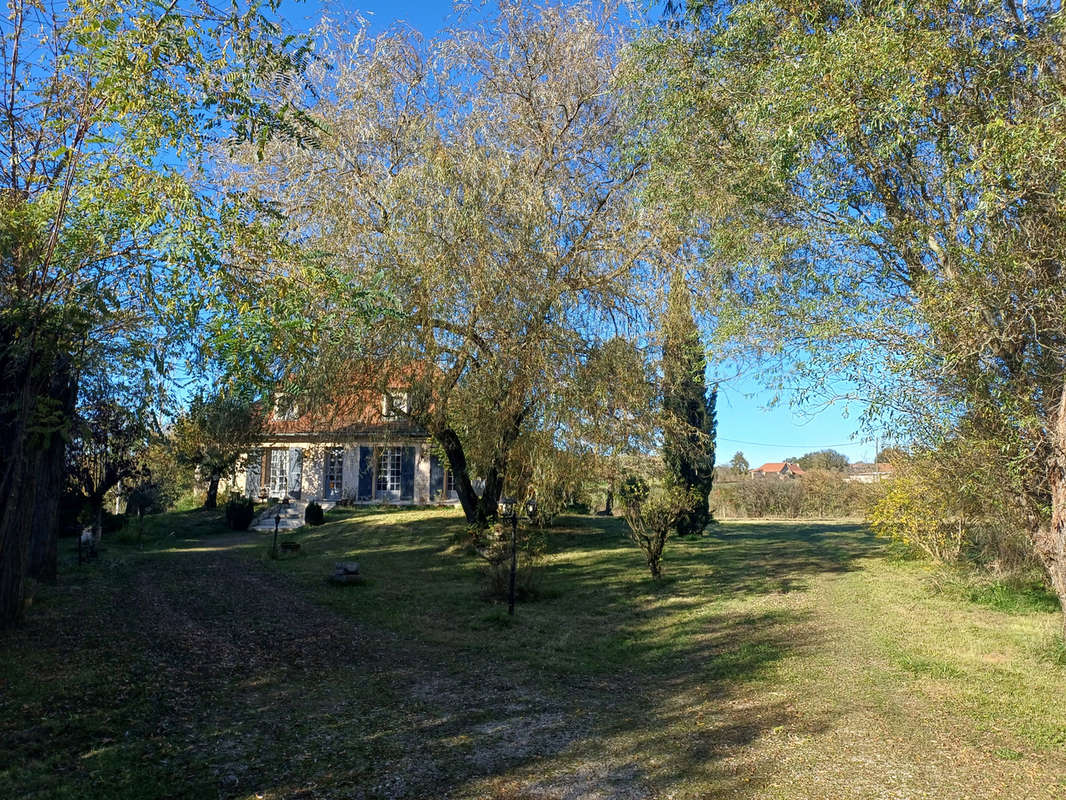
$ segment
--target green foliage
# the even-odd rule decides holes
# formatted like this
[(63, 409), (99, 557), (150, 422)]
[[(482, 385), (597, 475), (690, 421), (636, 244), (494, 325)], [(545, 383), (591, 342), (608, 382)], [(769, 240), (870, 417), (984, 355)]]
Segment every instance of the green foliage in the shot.
[(663, 492), (653, 495), (647, 483), (641, 477), (630, 475), (623, 479), (620, 486), (619, 495), (630, 536), (644, 554), (648, 568), (653, 578), (661, 578), (662, 570), (661, 564), (666, 541), (684, 516), (689, 513), (697, 496), (696, 492), (688, 491), (676, 486), (668, 486)]
[[(508, 522), (499, 522), (485, 530), (472, 525), (469, 529), (473, 534), (473, 550), (485, 561), (483, 573), (486, 587), (486, 596), (495, 600), (505, 600), (509, 599), (512, 525)], [(517, 560), (515, 590), (516, 600), (528, 601), (537, 599), (543, 574), (543, 559), (547, 542), (541, 529), (519, 524), (516, 534), (516, 554)]]
[(682, 271), (676, 270), (673, 276), (662, 332), (663, 342), (663, 441), (662, 450), (667, 482), (694, 498), (692, 505), (678, 521), (678, 535), (692, 535), (701, 533), (711, 518), (708, 502), (714, 476), (717, 387), (707, 392), (705, 372), (707, 364), (699, 332), (691, 311), (691, 297)]
[[(870, 402), (868, 417), (933, 446), (970, 428), (992, 446), (988, 487), (1010, 486), (1042, 563), (1066, 601), (1066, 486), (1058, 456), (1066, 446), (1066, 322), (1066, 202), (1066, 89), (1061, 68), (1064, 19), (1058, 4), (1021, 4), (982, 0), (962, 6), (948, 0), (859, 4), (745, 0), (691, 25), (651, 30), (634, 53), (631, 87), (649, 123), (640, 154), (653, 164), (651, 195), (697, 225), (708, 249), (706, 283), (723, 292), (717, 332), (735, 353), (760, 357), (774, 380), (799, 387), (799, 400), (823, 399), (841, 377)], [(927, 476), (900, 486), (891, 500), (909, 541), (927, 538), (930, 552), (951, 558), (970, 518), (949, 505), (938, 509), (921, 496), (923, 486), (950, 503), (950, 492)]]
[(255, 517), (254, 504), (252, 498), (232, 497), (227, 502), (224, 509), (224, 514), (227, 526), (231, 529), (237, 531), (246, 531)]
[[(316, 149), (277, 144), (259, 156), (247, 148), (232, 165), (233, 182), (254, 193), (260, 220), (300, 245), (301, 254), (256, 257), (258, 268), (241, 272), (242, 302), (254, 315), (225, 321), (259, 363), (291, 380), (312, 398), (387, 391), (402, 374), (409, 403), (400, 420), (426, 429), (446, 453), (467, 520), (483, 525), (493, 518), (502, 487), (517, 497), (533, 469), (524, 456), (534, 449), (545, 459), (587, 447), (597, 471), (611, 471), (602, 461), (649, 428), (634, 424), (630, 396), (645, 394), (642, 321), (659, 284), (647, 272), (674, 250), (673, 227), (657, 207), (639, 202), (644, 169), (621, 163), (619, 145), (631, 133), (616, 80), (622, 37), (611, 7), (585, 3), (533, 5), (502, 2), (429, 40), (397, 27), (377, 37), (356, 25), (328, 24), (310, 71), (312, 114), (326, 132)], [(268, 281), (318, 268), (337, 278), (300, 292), (300, 280), (282, 283), (303, 316), (276, 338), (254, 318)], [(364, 316), (353, 288), (380, 288), (391, 300), (390, 312)], [(352, 369), (353, 353), (374, 353)], [(610, 329), (625, 331), (626, 338), (603, 338)], [(527, 435), (542, 439), (520, 450)], [(340, 163), (359, 164), (359, 169), (333, 169)], [(471, 486), (474, 477), (484, 481), (480, 494)]]
[(322, 506), (314, 501), (310, 501), (306, 507), (304, 515), (304, 519), (305, 523), (314, 526), (318, 526), (324, 524), (325, 520), (325, 516)]
[(749, 463), (741, 451), (737, 451), (729, 462), (731, 471), (736, 475), (747, 476), (750, 467)]
[(171, 440), (178, 463), (199, 468), (210, 482), (205, 507), (213, 507), (214, 499), (212, 492), (216, 491), (219, 479), (233, 476), (244, 455), (260, 442), (264, 422), (262, 414), (257, 405), (246, 399), (222, 393), (207, 398), (201, 393), (193, 398), (189, 409), (175, 420), (171, 430)]
[(849, 460), (846, 456), (832, 449), (826, 449), (807, 453), (800, 457), (787, 459), (788, 462), (798, 464), (803, 470), (817, 470), (843, 472), (848, 468)]
[[(299, 138), (301, 116), (290, 102), (264, 102), (261, 86), (283, 81), (301, 68), (308, 54), (306, 42), (282, 35), (273, 20), (273, 1), (160, 3), (155, 0), (77, 0), (57, 4), (9, 0), (0, 29), (0, 96), (5, 97), (5, 134), (0, 152), (0, 381), (0, 461), (6, 465), (0, 491), (8, 504), (0, 524), (0, 552), (27, 552), (31, 520), (54, 511), (56, 497), (28, 467), (49, 449), (52, 436), (69, 434), (66, 397), (78, 394), (80, 377), (102, 373), (121, 375), (158, 405), (164, 401), (174, 362), (199, 341), (204, 314), (226, 300), (212, 291), (211, 274), (233, 242), (219, 234), (231, 195), (204, 178), (204, 169), (232, 142), (253, 139), (260, 145), (278, 132)], [(21, 603), (24, 558), (5, 558), (0, 566), (0, 625), (13, 620)], [(107, 476), (99, 470), (93, 480), (92, 503), (102, 502)], [(85, 450), (77, 458), (78, 479), (85, 485)]]
[(884, 483), (884, 493), (870, 509), (869, 520), (878, 534), (903, 543), (937, 562), (953, 562), (965, 555), (999, 573), (1014, 573), (1028, 569), (1034, 564), (1034, 556), (1025, 535), (1028, 523), (1011, 486), (999, 480), (999, 465), (993, 460), (996, 452), (988, 443), (972, 437), (962, 437), (942, 444), (939, 448), (923, 450), (895, 463), (894, 478)]
[(908, 458), (908, 452), (902, 448), (894, 446), (888, 446), (879, 450), (875, 457), (875, 463), (893, 463)]
[(646, 501), (650, 495), (650, 489), (647, 481), (637, 475), (627, 475), (621, 481), (619, 485), (619, 498), (622, 503), (626, 505), (638, 505)]
[(877, 533), (921, 551), (936, 562), (953, 562), (958, 559), (967, 529), (967, 517), (957, 500), (952, 486), (942, 483), (935, 472), (908, 470), (897, 475), (886, 489), (884, 496), (870, 509), (869, 520)]
[(139, 516), (162, 513), (172, 504), (174, 498), (168, 496), (163, 486), (147, 477), (137, 481), (126, 493), (126, 514)]
[(139, 460), (148, 479), (158, 487), (161, 502), (166, 510), (175, 506), (180, 498), (191, 495), (194, 491), (195, 485), (194, 469), (178, 460), (175, 444), (169, 436), (153, 436), (150, 440), (147, 448), (142, 452)]
[(594, 474), (595, 465), (587, 453), (576, 453), (558, 448), (552, 436), (544, 432), (530, 431), (515, 443), (508, 473), (508, 486), (517, 498), (536, 498), (536, 508), (533, 523), (538, 528), (549, 528), (557, 515), (576, 506), (588, 504), (588, 485)]
[(743, 479), (716, 485), (711, 496), (711, 503), (719, 517), (808, 519), (863, 518), (872, 502), (880, 496), (881, 490), (877, 485), (846, 481), (841, 473), (812, 470), (799, 479)]
[(148, 433), (143, 414), (119, 388), (102, 379), (96, 379), (83, 388), (73, 425), (73, 434), (66, 451), (68, 479), (73, 487), (83, 495), (89, 515), (102, 507), (107, 497), (122, 488), (128, 481), (141, 482), (143, 478), (140, 457), (147, 445)]

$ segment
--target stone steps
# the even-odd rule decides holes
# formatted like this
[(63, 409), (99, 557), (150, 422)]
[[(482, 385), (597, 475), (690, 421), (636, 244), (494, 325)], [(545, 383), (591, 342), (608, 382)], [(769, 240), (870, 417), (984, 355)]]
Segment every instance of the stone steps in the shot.
[[(275, 516), (280, 514), (281, 518), (278, 524), (278, 531), (290, 531), (302, 527), (304, 523), (305, 510), (310, 501), (300, 500), (294, 500), (287, 506), (276, 504), (270, 506), (253, 523), (250, 529), (256, 531), (273, 532), (275, 527)], [(318, 501), (325, 511), (332, 509), (336, 503), (332, 501)]]

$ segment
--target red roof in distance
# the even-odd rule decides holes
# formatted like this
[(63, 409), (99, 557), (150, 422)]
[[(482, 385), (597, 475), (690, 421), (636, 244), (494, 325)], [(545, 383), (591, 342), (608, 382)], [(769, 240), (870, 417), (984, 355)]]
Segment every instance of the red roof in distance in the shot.
[(794, 475), (802, 475), (806, 472), (796, 464), (788, 462), (769, 462), (751, 471), (754, 472), (781, 474), (786, 472)]

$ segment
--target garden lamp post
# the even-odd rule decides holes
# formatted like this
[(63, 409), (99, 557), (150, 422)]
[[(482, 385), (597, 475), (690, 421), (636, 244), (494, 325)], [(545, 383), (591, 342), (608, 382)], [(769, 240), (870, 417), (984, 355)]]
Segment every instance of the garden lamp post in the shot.
[(498, 505), (498, 512), (501, 519), (511, 523), (511, 561), (509, 579), (509, 604), (508, 611), (509, 615), (514, 616), (517, 555), (517, 513), (516, 504), (513, 498), (505, 496), (500, 498)]
[(277, 557), (277, 544), (278, 534), (281, 518), (280, 512), (274, 516), (275, 525), (272, 552), (272, 557), (276, 559)]

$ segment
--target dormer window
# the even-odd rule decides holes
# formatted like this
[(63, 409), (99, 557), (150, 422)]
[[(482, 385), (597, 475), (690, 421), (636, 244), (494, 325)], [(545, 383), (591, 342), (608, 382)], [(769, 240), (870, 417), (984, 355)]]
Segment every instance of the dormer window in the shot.
[(402, 414), (406, 414), (409, 410), (407, 392), (387, 392), (383, 395), (382, 406), (382, 415), (385, 420), (393, 420), (398, 418)]
[(293, 399), (285, 395), (277, 395), (274, 400), (273, 416), (275, 420), (282, 421), (296, 421), (299, 417), (299, 413), (297, 404)]

